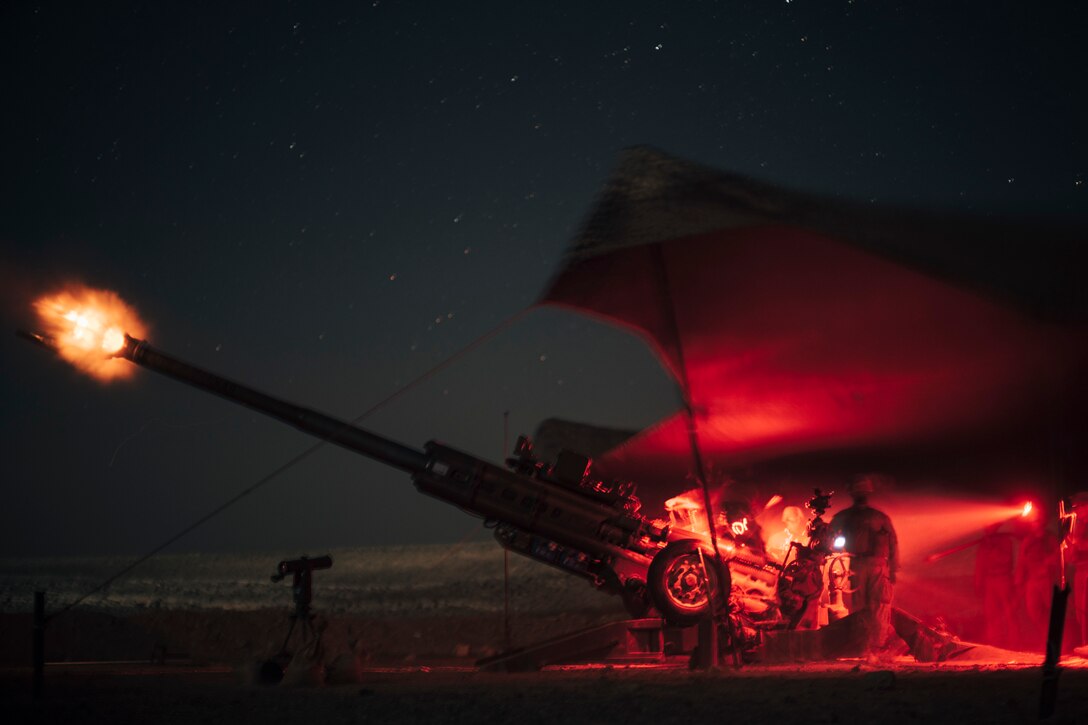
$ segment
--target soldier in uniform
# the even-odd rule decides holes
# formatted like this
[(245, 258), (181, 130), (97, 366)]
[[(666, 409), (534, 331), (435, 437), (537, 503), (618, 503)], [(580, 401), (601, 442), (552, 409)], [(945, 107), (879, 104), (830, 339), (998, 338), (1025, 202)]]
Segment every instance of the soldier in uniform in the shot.
[(1008, 648), (1016, 646), (1014, 635), (1020, 628), (1015, 617), (1016, 596), (1014, 579), (1015, 575), (1016, 540), (1012, 533), (1000, 530), (1005, 522), (997, 522), (987, 527), (978, 542), (975, 563), (974, 586), (982, 607), (984, 631), (982, 640), (994, 646)]
[(803, 510), (797, 506), (786, 506), (782, 513), (781, 520), (784, 525), (783, 529), (771, 535), (767, 544), (767, 552), (780, 562), (785, 560), (790, 551), (792, 542), (796, 542), (800, 545), (807, 546), (809, 542), (809, 536), (807, 528), (808, 522)]
[(1026, 522), (1027, 530), (1021, 545), (1020, 555), (1016, 565), (1016, 588), (1021, 594), (1021, 602), (1025, 621), (1023, 635), (1016, 644), (1040, 652), (1045, 649), (1054, 586), (1059, 583), (1061, 572), (1060, 540), (1048, 529), (1046, 520), (1038, 511), (1034, 511)]
[(854, 590), (848, 607), (851, 613), (864, 611), (865, 644), (868, 656), (877, 655), (884, 647), (891, 630), (891, 609), (894, 585), (898, 568), (898, 544), (895, 530), (889, 516), (868, 505), (868, 497), (874, 491), (873, 476), (861, 476), (854, 480), (848, 488), (854, 502), (851, 506), (837, 513), (832, 519), (829, 528), (833, 537), (843, 537), (842, 550), (850, 554), (851, 577)]
[(1069, 582), (1071, 586), (1072, 598), (1071, 606), (1075, 628), (1072, 638), (1077, 645), (1074, 651), (1081, 656), (1088, 657), (1088, 491), (1081, 491), (1072, 496), (1072, 512), (1075, 516), (1073, 529), (1066, 540), (1067, 545), (1066, 560)]

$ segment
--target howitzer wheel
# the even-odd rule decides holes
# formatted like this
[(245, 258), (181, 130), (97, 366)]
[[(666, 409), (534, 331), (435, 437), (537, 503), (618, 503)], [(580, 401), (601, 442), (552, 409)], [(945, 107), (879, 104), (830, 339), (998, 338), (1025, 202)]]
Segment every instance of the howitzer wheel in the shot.
[(731, 586), (731, 578), (728, 569), (721, 571), (716, 558), (709, 547), (694, 539), (687, 539), (671, 543), (655, 556), (648, 570), (648, 584), (655, 606), (667, 622), (676, 626), (684, 626), (696, 623), (710, 614), (710, 597), (714, 597), (714, 604), (721, 606), (723, 593), (727, 596)]

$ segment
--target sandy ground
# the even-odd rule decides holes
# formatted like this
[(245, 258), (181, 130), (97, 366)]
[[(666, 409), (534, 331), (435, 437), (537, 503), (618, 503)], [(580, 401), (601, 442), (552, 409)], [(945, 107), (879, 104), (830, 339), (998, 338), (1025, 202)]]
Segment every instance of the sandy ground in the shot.
[[(32, 697), (30, 593), (39, 588), (52, 592), (50, 612), (116, 566), (115, 562), (53, 561), (6, 567), (0, 585), (0, 687), (7, 723), (230, 723), (241, 722), (510, 723), (792, 723), (1020, 723), (1036, 721), (1041, 685), (1040, 655), (977, 647), (972, 656), (939, 665), (922, 665), (905, 656), (875, 667), (855, 659), (691, 671), (680, 656), (666, 666), (550, 668), (526, 675), (477, 672), (474, 663), (504, 647), (501, 553), (493, 545), (465, 547), (455, 555), (426, 548), (363, 554), (337, 553), (337, 566), (316, 580), (314, 604), (324, 635), (318, 657), (298, 656), (280, 685), (261, 684), (258, 667), (280, 650), (292, 610), (289, 586), (268, 582), (268, 557), (180, 557), (163, 559), (94, 600), (50, 620), (45, 634), (47, 664), (41, 697)], [(625, 617), (617, 599), (594, 592), (586, 583), (540, 566), (514, 559), (512, 644), (518, 646)], [(1088, 660), (1066, 656), (1055, 715), (1048, 722), (1088, 723)], [(301, 640), (293, 639), (288, 648), (301, 651)]]
[[(0, 684), (10, 723), (216, 723), (259, 722), (644, 723), (760, 722), (853, 723), (896, 722), (955, 723), (1022, 723), (1036, 720), (1042, 678), (1037, 656), (1018, 656), (985, 647), (974, 659), (924, 666), (905, 656), (876, 667), (853, 659), (780, 665), (727, 666), (711, 671), (690, 671), (681, 658), (659, 667), (554, 667), (528, 674), (482, 673), (473, 668), (477, 657), (491, 652), (500, 629), (494, 617), (331, 617), (325, 622), (325, 650), (317, 660), (299, 657), (279, 685), (260, 684), (258, 665), (279, 648), (287, 620), (285, 610), (264, 610), (253, 612), (142, 612), (128, 616), (90, 612), (72, 613), (47, 628), (47, 665), (41, 698), (31, 697), (30, 617), (21, 613), (1, 616), (4, 647)], [(1053, 723), (1088, 723), (1088, 660), (1066, 657)], [(575, 629), (598, 616), (565, 614), (514, 622), (527, 637)], [(151, 656), (162, 658), (161, 665), (147, 662)]]
[[(127, 723), (344, 722), (410, 723), (425, 722), (476, 723), (707, 723), (711, 722), (844, 723), (918, 722), (931, 723), (1024, 723), (1036, 720), (1039, 694), (1039, 670), (979, 667), (953, 670), (896, 666), (889, 670), (872, 670), (848, 662), (816, 667), (785, 667), (693, 672), (683, 669), (605, 669), (497, 675), (453, 670), (365, 672), (361, 682), (320, 687), (260, 686), (244, 682), (232, 668), (128, 667), (50, 671), (42, 698), (31, 700), (24, 673), (7, 671), (0, 680), (7, 712), (19, 723)], [(1088, 723), (1088, 670), (1064, 672), (1056, 714), (1049, 722)]]

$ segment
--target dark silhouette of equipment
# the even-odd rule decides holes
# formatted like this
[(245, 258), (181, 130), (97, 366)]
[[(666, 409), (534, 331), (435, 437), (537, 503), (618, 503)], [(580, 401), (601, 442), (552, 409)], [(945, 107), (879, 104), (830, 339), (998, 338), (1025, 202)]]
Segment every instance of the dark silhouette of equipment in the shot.
[(310, 607), (312, 599), (312, 577), (314, 571), (331, 568), (333, 562), (330, 556), (326, 555), (312, 559), (305, 556), (298, 559), (281, 561), (277, 566), (276, 573), (271, 576), (271, 582), (280, 582), (289, 574), (293, 574), (292, 588), (295, 610), (291, 616), (292, 624), (300, 620), (307, 622), (312, 618)]
[[(747, 620), (733, 627), (738, 631), (792, 626), (797, 616), (790, 604), (805, 604), (813, 598), (812, 590), (828, 543), (820, 517), (830, 503), (830, 495), (817, 491), (809, 506), (817, 512), (811, 533), (817, 545), (795, 550), (805, 565), (783, 576), (782, 567), (743, 542), (734, 521), (716, 531), (719, 549), (731, 552), (720, 560), (704, 532), (643, 516), (633, 482), (596, 477), (588, 457), (563, 449), (551, 466), (537, 459), (528, 438), (519, 436), (507, 469), (432, 440), (419, 450), (375, 434), (353, 424), (274, 397), (169, 356), (142, 340), (127, 336), (118, 357), (271, 416), (302, 431), (407, 472), (420, 491), (483, 518), (502, 547), (586, 579), (605, 592), (619, 595), (634, 619), (655, 611), (674, 627), (694, 624), (708, 617), (712, 598), (728, 597), (713, 608)], [(781, 603), (775, 590), (791, 594)]]
[[(128, 336), (119, 356), (144, 367), (220, 396), (280, 420), (304, 432), (409, 473), (417, 489), (483, 518), (502, 547), (587, 579), (601, 589), (621, 596), (632, 613), (642, 617), (652, 604), (646, 583), (650, 563), (670, 540), (695, 538), (691, 532), (671, 532), (668, 523), (640, 515), (641, 505), (630, 482), (601, 479), (593, 475), (588, 457), (562, 450), (553, 466), (535, 459), (529, 439), (520, 438), (506, 469), (432, 440), (421, 451), (380, 436), (348, 422), (279, 399), (171, 357), (143, 341)], [(703, 602), (684, 602), (684, 616), (701, 616), (706, 610), (705, 596)], [(728, 572), (717, 574), (725, 579), (728, 591)]]
[(789, 617), (789, 629), (797, 627), (812, 604), (817, 601), (824, 586), (823, 566), (832, 549), (832, 543), (829, 539), (829, 524), (822, 518), (831, 504), (833, 492), (824, 493), (819, 489), (815, 489), (814, 494), (805, 506), (813, 513), (807, 527), (809, 541), (806, 546), (797, 541), (791, 541), (789, 550), (783, 562), (782, 574), (778, 581), (778, 596), (783, 614)]
[(262, 665), (260, 676), (263, 682), (278, 683), (283, 677), (285, 665), (291, 660), (292, 655), (288, 649), (291, 638), (297, 627), (302, 637), (300, 651), (319, 647), (321, 634), (314, 626), (311, 608), (313, 571), (331, 569), (333, 562), (330, 555), (313, 558), (303, 556), (298, 559), (281, 561), (276, 567), (276, 571), (271, 577), (271, 582), (280, 582), (288, 575), (293, 575), (292, 584), (292, 592), (295, 609), (289, 616), (290, 623), (285, 637), (278, 653)]
[(1046, 719), (1053, 715), (1056, 706), (1061, 669), (1059, 663), (1068, 601), (1071, 589), (1066, 577), (1065, 553), (1076, 526), (1076, 512), (1067, 509), (1063, 499), (1059, 504), (1059, 521), (1061, 536), (1061, 542), (1059, 547), (1060, 565), (1060, 582), (1052, 588), (1052, 599), (1045, 654), (1042, 670), (1043, 679), (1040, 698), (1039, 719)]
[[(719, 551), (713, 551), (711, 536), (690, 523), (701, 519), (692, 512), (688, 523), (647, 518), (640, 513), (641, 504), (630, 481), (610, 480), (594, 475), (589, 458), (564, 449), (551, 466), (535, 458), (529, 438), (520, 437), (506, 469), (432, 440), (419, 450), (375, 434), (349, 422), (274, 397), (169, 356), (142, 340), (125, 335), (123, 348), (113, 355), (280, 420), (313, 436), (407, 472), (419, 490), (483, 519), (502, 547), (586, 579), (604, 592), (619, 595), (635, 621), (655, 611), (671, 628), (709, 622), (711, 610), (721, 613), (726, 621), (713, 623), (727, 631), (720, 643), (733, 651), (737, 661), (760, 642), (760, 631), (792, 629), (815, 592), (819, 570), (831, 547), (822, 517), (832, 497), (817, 490), (808, 505), (814, 512), (808, 545), (793, 544), (794, 566), (787, 571), (742, 537), (748, 521), (704, 521), (714, 527)], [(295, 609), (280, 655), (262, 668), (262, 680), (277, 683), (283, 676), (287, 646), (297, 626), (319, 645), (310, 607), (313, 571), (331, 567), (330, 556), (280, 561), (274, 582), (292, 574)], [(57, 349), (49, 337), (20, 332), (21, 336), (56, 353)]]

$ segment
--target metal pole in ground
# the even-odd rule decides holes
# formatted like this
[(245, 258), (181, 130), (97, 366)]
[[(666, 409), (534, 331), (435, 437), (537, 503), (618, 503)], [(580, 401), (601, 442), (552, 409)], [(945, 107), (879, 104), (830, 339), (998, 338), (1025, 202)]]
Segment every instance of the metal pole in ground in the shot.
[[(509, 550), (504, 547), (503, 551), (504, 563), (504, 650), (509, 651), (511, 647), (510, 618), (509, 575)], [(504, 411), (503, 416), (503, 450), (502, 455), (505, 456), (509, 453), (508, 442), (508, 429), (509, 411)]]
[(33, 642), (32, 648), (33, 670), (32, 693), (35, 700), (41, 697), (43, 686), (44, 664), (44, 635), (46, 623), (45, 614), (45, 592), (37, 591), (34, 595)]

